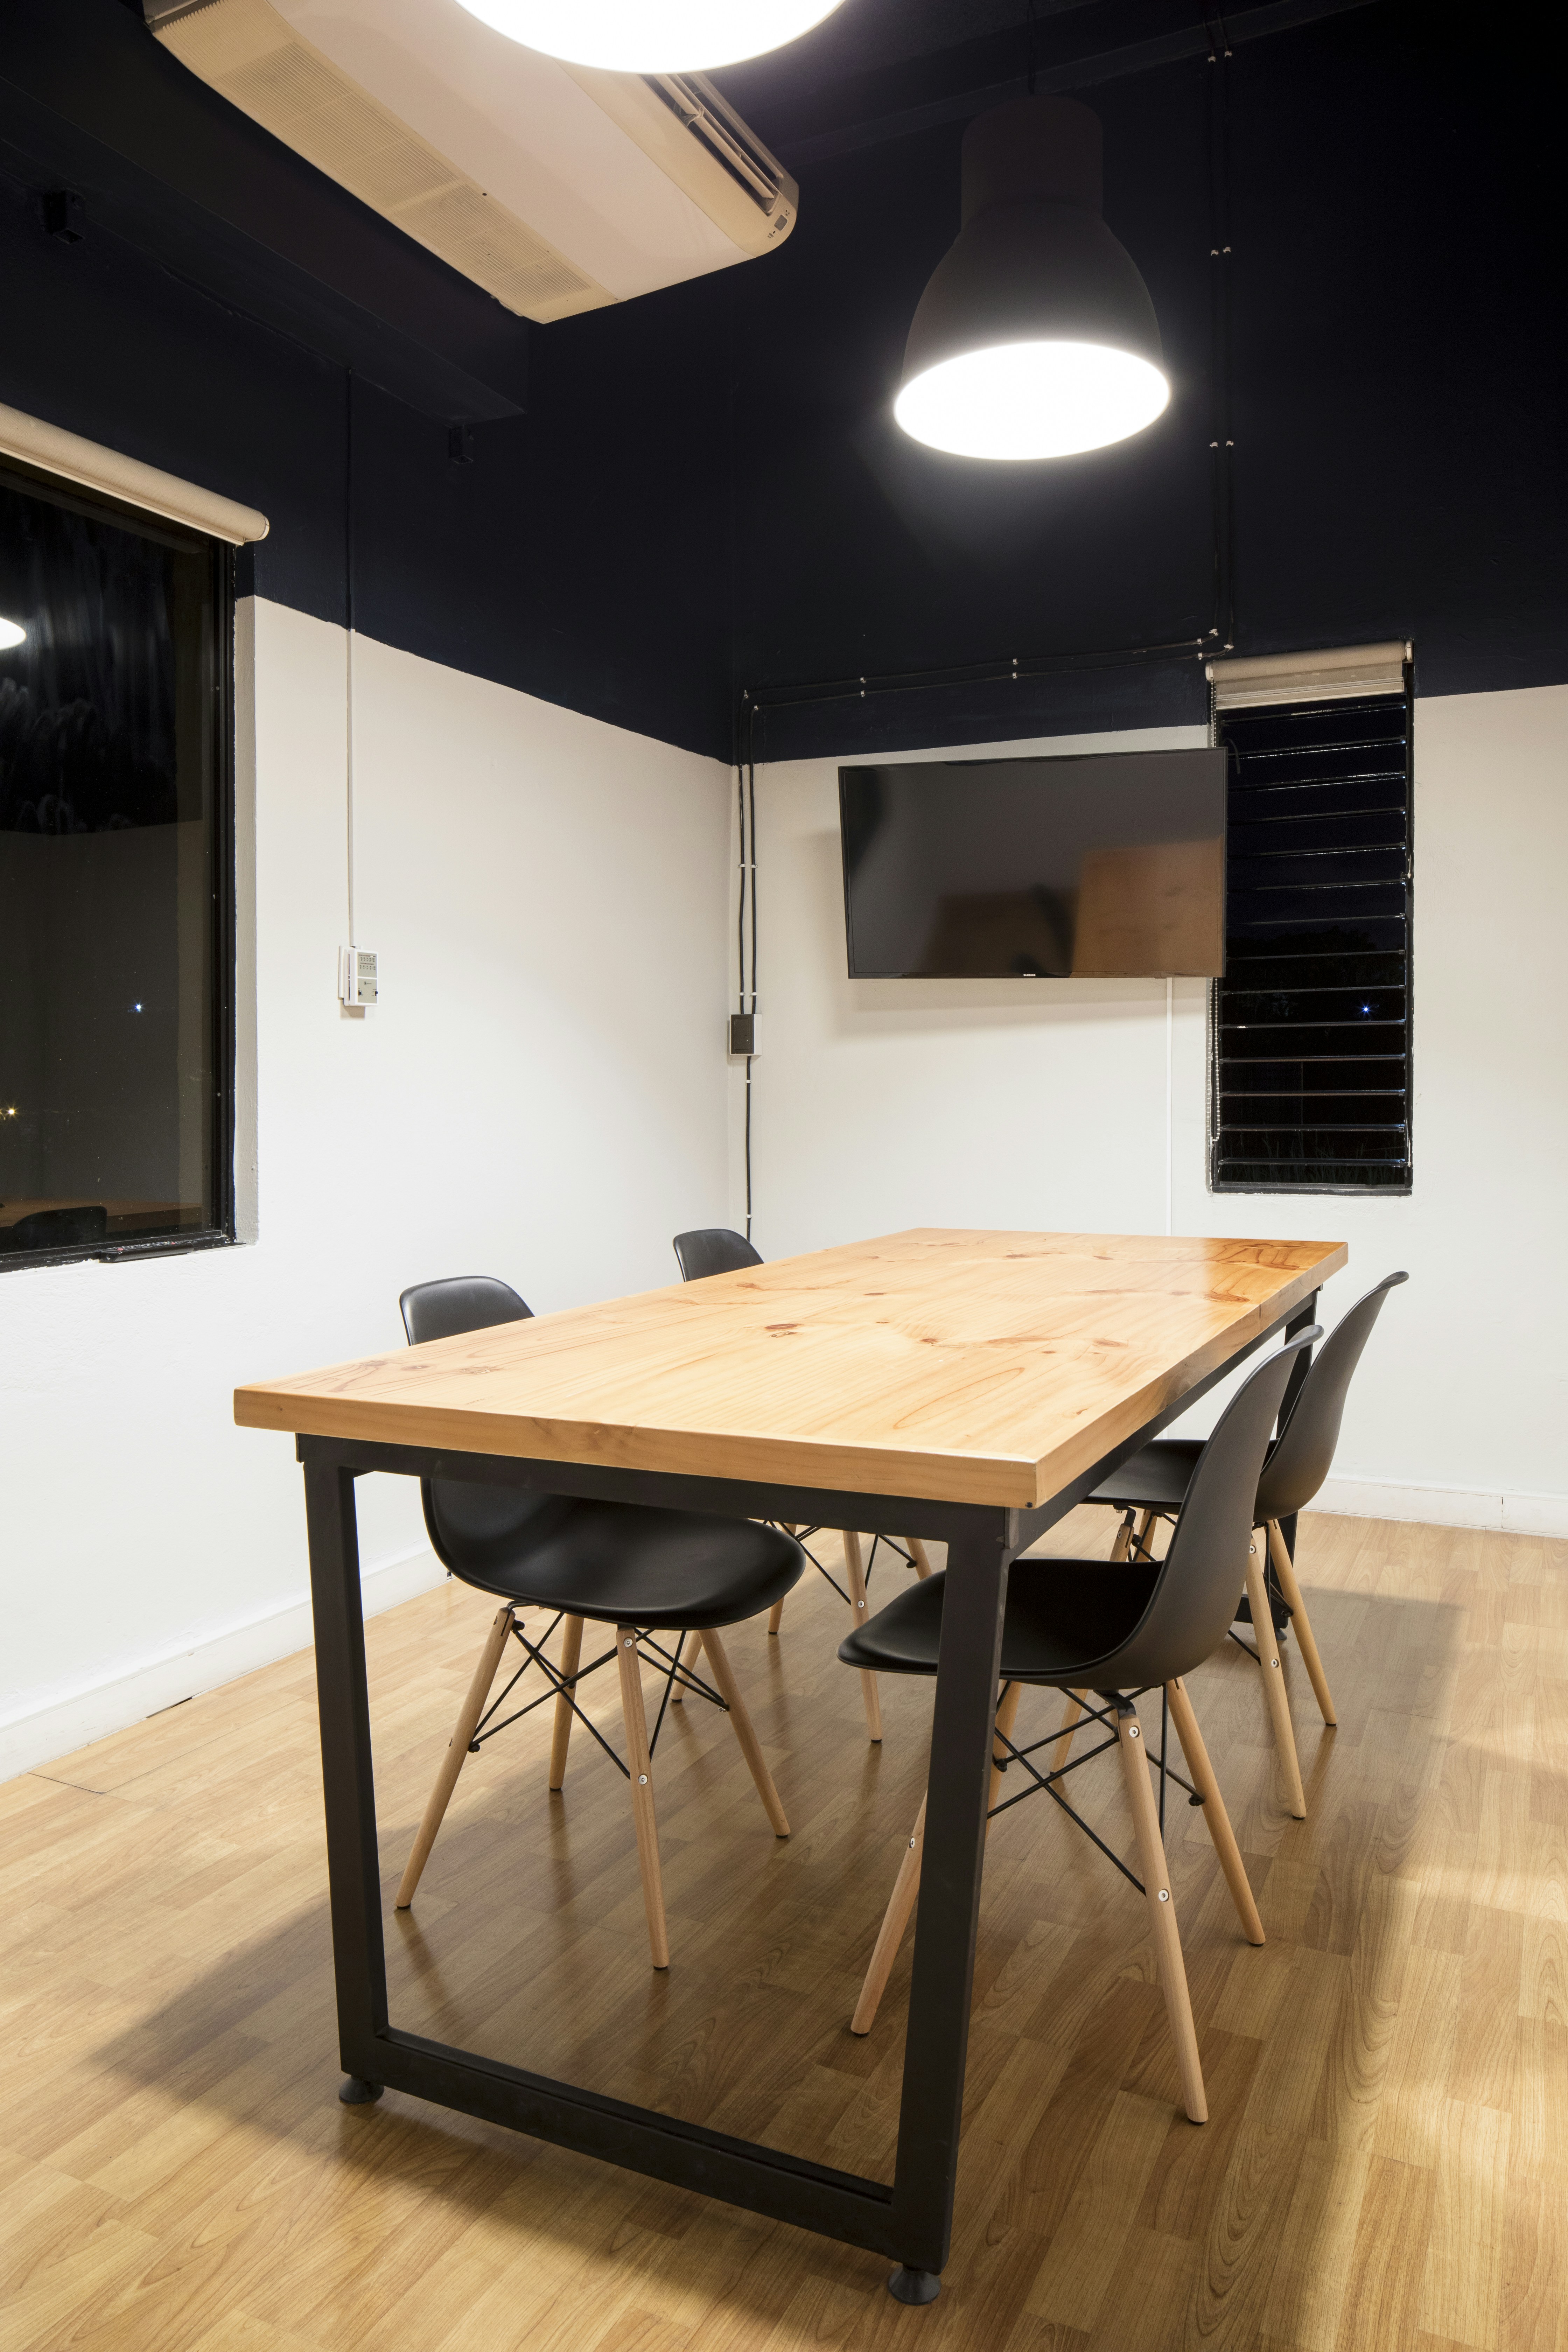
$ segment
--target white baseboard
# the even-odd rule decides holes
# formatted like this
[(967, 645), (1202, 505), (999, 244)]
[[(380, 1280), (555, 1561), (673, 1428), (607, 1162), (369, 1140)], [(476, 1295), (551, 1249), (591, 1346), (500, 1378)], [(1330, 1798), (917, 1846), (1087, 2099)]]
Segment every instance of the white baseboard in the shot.
[(1379, 1519), (1478, 1528), (1529, 1537), (1568, 1537), (1568, 1494), (1492, 1492), (1431, 1484), (1393, 1482), (1330, 1476), (1311, 1507), (1312, 1510)]
[[(0, 1724), (0, 1780), (36, 1769), (170, 1706), (309, 1647), (313, 1638), (309, 1597), (302, 1596), (185, 1649), (149, 1659), (129, 1672), (107, 1678)], [(367, 1618), (436, 1587), (446, 1573), (427, 1547), (420, 1546), (363, 1574), (363, 1612)]]

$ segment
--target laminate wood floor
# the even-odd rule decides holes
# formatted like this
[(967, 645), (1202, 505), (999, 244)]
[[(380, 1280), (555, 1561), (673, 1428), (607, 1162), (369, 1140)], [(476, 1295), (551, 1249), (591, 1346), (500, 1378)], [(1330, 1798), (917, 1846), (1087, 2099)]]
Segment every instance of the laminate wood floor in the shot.
[[(1310, 1818), (1294, 1823), (1280, 1804), (1255, 1666), (1231, 1643), (1191, 1684), (1269, 1935), (1260, 1951), (1243, 1943), (1199, 1813), (1174, 1808), (1168, 1840), (1213, 2117), (1201, 2131), (1184, 2119), (1139, 1897), (1046, 1800), (999, 1820), (988, 1858), (955, 2243), (938, 2305), (910, 2312), (886, 2296), (882, 2261), (399, 2097), (352, 2111), (338, 2105), (311, 1659), (295, 1657), (0, 1788), (0, 2003), (5, 2054), (0, 2144), (0, 2347), (141, 2352), (769, 2352), (830, 2344), (849, 2352), (1109, 2352), (1184, 2347), (1256, 2352), (1568, 2352), (1568, 1544), (1322, 1517), (1303, 1522), (1300, 1565), (1342, 1727), (1323, 1734), (1293, 1644), (1286, 1651)], [(469, 1759), (412, 1914), (390, 1916), (391, 1895), (490, 1613), (484, 1599), (453, 1584), (374, 1621), (368, 1630), (395, 2020), (858, 2169), (887, 2172), (896, 2122), (908, 1952), (866, 2042), (847, 2022), (922, 1779), (930, 1685), (884, 1679), (885, 1744), (868, 1748), (858, 1678), (834, 1661), (845, 1608), (815, 1576), (788, 1602), (780, 1638), (738, 1628), (729, 1644), (795, 1831), (773, 1840), (724, 1718), (694, 1701), (668, 1718), (655, 1763), (674, 1965), (649, 1970), (626, 1784), (580, 1730), (563, 1796), (545, 1790), (548, 1706)], [(1119, 1852), (1131, 1837), (1112, 1755), (1079, 1775), (1079, 1801)], [(1105, 1554), (1111, 1521), (1080, 1512), (1041, 1549)], [(614, 1675), (589, 1685), (595, 1719), (617, 1731)], [(1019, 1722), (1044, 1729), (1058, 1702), (1032, 1694)]]

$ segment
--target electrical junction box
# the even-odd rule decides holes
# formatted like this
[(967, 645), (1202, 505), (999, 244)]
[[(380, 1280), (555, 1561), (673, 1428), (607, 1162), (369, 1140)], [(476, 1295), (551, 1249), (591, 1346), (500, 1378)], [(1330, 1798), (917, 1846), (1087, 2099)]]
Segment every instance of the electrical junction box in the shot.
[(757, 1057), (760, 1051), (759, 1024), (756, 1013), (735, 1013), (729, 1016), (728, 1052), (730, 1058), (750, 1060)]
[(352, 946), (339, 950), (339, 993), (342, 1003), (349, 1009), (368, 1009), (377, 1003), (377, 958), (375, 952)]

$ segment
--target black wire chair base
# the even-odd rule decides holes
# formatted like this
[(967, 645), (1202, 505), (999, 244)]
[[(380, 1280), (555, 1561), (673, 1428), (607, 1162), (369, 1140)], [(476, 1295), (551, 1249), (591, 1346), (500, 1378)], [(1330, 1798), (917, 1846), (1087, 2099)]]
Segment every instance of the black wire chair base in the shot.
[(1159, 1773), (1159, 1822), (1163, 1835), (1167, 1781), (1173, 1780), (1188, 1792), (1189, 1805), (1202, 1807), (1204, 1801), (1191, 1782), (1166, 1759), (1169, 1738), (1168, 1698), (1163, 1686), (1148, 1685), (1118, 1702), (1094, 1706), (1084, 1705), (1079, 1720), (1069, 1727), (1058, 1728), (1022, 1747), (997, 1727), (994, 1740), (1008, 1751), (999, 1769), (1005, 1769), (1014, 1760), (1022, 1764), (1034, 1783), (990, 1808), (990, 1819), (1037, 1794), (1047, 1793), (1109, 1860), (1142, 1894), (1145, 1885), (1066, 1799), (1054, 1783), (1120, 1744), (1118, 1733), (1054, 1769), (1042, 1774), (1030, 1759), (1042, 1748), (1052, 1747), (1089, 1721), (1108, 1726), (1122, 1714), (1133, 1712), (1136, 1699), (1159, 1686), (1162, 1699), (1161, 1747), (1158, 1756), (1151, 1759)]
[[(550, 1640), (563, 1622), (566, 1612), (557, 1612), (537, 1643), (530, 1641), (514, 1612), (510, 1630), (527, 1655), (481, 1718), (468, 1745), (468, 1753), (478, 1753), (483, 1744), (554, 1697), (564, 1697), (573, 1713), (624, 1776), (629, 1779), (629, 1768), (577, 1703), (574, 1693), (583, 1682), (617, 1657), (616, 1643), (565, 1677), (544, 1654), (542, 1644)], [(672, 1654), (645, 1629), (636, 1629), (639, 1661), (651, 1665), (663, 1675), (664, 1687), (648, 1745), (651, 1759), (673, 1690), (678, 1686), (708, 1701), (724, 1712), (730, 1711), (721, 1694), (683, 1663), (682, 1653), (688, 1635), (681, 1632)], [(538, 1666), (550, 1687), (499, 1722), (493, 1719), (531, 1666)]]
[[(851, 1597), (833, 1573), (811, 1549), (809, 1539), (825, 1532), (821, 1526), (795, 1527), (792, 1533), (811, 1564), (836, 1592), (847, 1607), (851, 1605)], [(879, 1549), (885, 1546), (912, 1569), (915, 1565), (913, 1554), (891, 1537), (876, 1533), (872, 1538), (864, 1572), (864, 1581), (868, 1591)]]

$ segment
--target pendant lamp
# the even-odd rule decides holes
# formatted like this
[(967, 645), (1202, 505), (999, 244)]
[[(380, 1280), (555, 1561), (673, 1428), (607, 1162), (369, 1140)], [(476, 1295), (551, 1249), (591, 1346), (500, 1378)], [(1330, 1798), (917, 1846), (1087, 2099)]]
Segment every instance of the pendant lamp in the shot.
[(461, 5), (496, 30), (527, 47), (574, 64), (641, 74), (689, 72), (721, 66), (761, 55), (797, 37), (833, 14), (842, 0), (461, 0)]
[(1062, 457), (1105, 446), (1142, 430), (1164, 410), (1171, 394), (1153, 306), (1136, 266), (1102, 220), (1102, 133), (1097, 115), (1075, 100), (1044, 96), (1009, 102), (973, 120), (962, 142), (962, 231), (929, 281), (911, 324), (895, 416), (906, 433), (932, 448), (972, 457), (1020, 460)]

